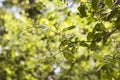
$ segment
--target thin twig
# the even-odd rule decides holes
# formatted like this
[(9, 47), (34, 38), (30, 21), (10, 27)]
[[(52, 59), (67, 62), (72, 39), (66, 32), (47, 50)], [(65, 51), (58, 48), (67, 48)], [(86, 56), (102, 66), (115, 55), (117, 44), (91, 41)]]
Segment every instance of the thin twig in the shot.
[(106, 38), (107, 38), (113, 34), (114, 32), (118, 30), (118, 27), (117, 27), (111, 31), (107, 36)]

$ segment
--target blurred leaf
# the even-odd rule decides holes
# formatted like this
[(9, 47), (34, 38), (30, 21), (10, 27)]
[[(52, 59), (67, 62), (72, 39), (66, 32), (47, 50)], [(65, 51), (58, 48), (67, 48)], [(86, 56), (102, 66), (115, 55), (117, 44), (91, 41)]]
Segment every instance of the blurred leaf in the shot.
[(71, 42), (68, 40), (65, 40), (61, 41), (61, 43), (59, 47), (61, 48), (64, 47), (64, 46), (69, 44)]
[(71, 62), (74, 62), (75, 60), (75, 56), (74, 58), (73, 54), (70, 53), (66, 51), (64, 52), (63, 53), (64, 57)]
[(105, 29), (105, 27), (103, 23), (97, 23), (94, 28), (93, 30), (98, 31), (104, 31)]
[(74, 29), (76, 26), (72, 26), (68, 27), (62, 30), (65, 31), (66, 31)]
[(86, 42), (82, 41), (78, 44), (83, 47), (88, 47), (88, 44)]
[[(0, 0), (0, 80), (82, 80), (110, 80), (113, 78), (116, 80), (120, 80), (120, 60), (119, 62), (120, 56), (119, 44), (120, 39), (119, 35), (120, 17), (120, 5), (114, 5), (112, 0), (43, 0)], [(110, 57), (106, 57), (106, 55), (110, 55)], [(62, 53), (63, 57), (62, 55), (58, 53)], [(114, 28), (116, 31), (115, 33)]]
[(103, 38), (102, 44), (106, 46), (108, 46), (110, 44), (111, 40), (111, 38)]
[(111, 8), (113, 5), (113, 0), (104, 0), (105, 5), (109, 8)]
[[(120, 26), (120, 22), (118, 21), (120, 21), (120, 17), (117, 17), (117, 20), (115, 22), (115, 26)], [(120, 30), (120, 27), (118, 27), (118, 30)]]
[(110, 14), (107, 16), (106, 20), (110, 21), (111, 20), (117, 16), (118, 12), (118, 11), (119, 10), (115, 9), (113, 10), (112, 10)]
[(93, 9), (96, 10), (98, 9), (99, 0), (91, 0), (91, 4)]
[(86, 17), (87, 16), (86, 7), (84, 4), (81, 4), (78, 8), (79, 14), (81, 18)]
[(95, 42), (91, 42), (90, 46), (89, 47), (91, 51), (95, 50), (95, 49), (97, 46)]
[(94, 38), (95, 32), (89, 32), (87, 35), (87, 40), (92, 40)]
[(96, 33), (94, 39), (95, 42), (100, 42), (103, 36), (102, 33)]
[(97, 70), (95, 71), (98, 71), (102, 69), (102, 67), (107, 63), (102, 62), (97, 65)]

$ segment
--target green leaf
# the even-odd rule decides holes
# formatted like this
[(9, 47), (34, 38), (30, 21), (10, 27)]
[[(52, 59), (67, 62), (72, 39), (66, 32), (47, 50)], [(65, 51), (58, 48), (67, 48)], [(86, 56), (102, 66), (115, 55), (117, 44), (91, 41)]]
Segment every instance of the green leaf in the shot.
[(70, 41), (68, 40), (64, 40), (62, 41), (61, 42), (61, 43), (59, 47), (60, 48), (64, 47), (69, 44)]
[(109, 8), (111, 8), (113, 5), (113, 0), (104, 0), (105, 5)]
[(98, 31), (104, 31), (105, 29), (105, 27), (103, 23), (97, 23), (94, 28), (93, 30)]
[(95, 50), (95, 49), (97, 46), (95, 42), (91, 42), (90, 47), (89, 47), (91, 51)]
[(112, 10), (110, 14), (107, 16), (106, 20), (109, 21), (116, 17), (119, 11), (117, 10), (119, 9), (116, 9)]
[(86, 6), (83, 4), (81, 4), (78, 8), (80, 17), (82, 18), (87, 16), (86, 10)]
[(74, 58), (73, 54), (70, 53), (66, 51), (64, 52), (63, 53), (64, 57), (71, 62), (74, 62), (75, 60), (75, 56)]
[(96, 67), (96, 71), (98, 71), (102, 69), (103, 67), (103, 65), (104, 67), (106, 63), (104, 62), (99, 63)]
[(62, 30), (65, 31), (66, 31), (74, 29), (76, 26), (72, 26), (68, 27)]
[(87, 40), (92, 40), (94, 38), (95, 32), (89, 32), (87, 35)]
[(111, 38), (104, 38), (102, 42), (102, 44), (106, 46), (110, 44), (111, 40)]
[(95, 10), (99, 9), (98, 8), (99, 0), (92, 0), (91, 3), (92, 8)]
[(100, 42), (103, 36), (102, 33), (96, 33), (94, 39), (94, 41), (99, 42)]
[(82, 41), (78, 44), (83, 47), (88, 47), (88, 44), (86, 42)]
[[(117, 17), (117, 21), (116, 19), (115, 24), (117, 26), (120, 26), (120, 17)], [(118, 27), (118, 30), (120, 30), (120, 27)]]

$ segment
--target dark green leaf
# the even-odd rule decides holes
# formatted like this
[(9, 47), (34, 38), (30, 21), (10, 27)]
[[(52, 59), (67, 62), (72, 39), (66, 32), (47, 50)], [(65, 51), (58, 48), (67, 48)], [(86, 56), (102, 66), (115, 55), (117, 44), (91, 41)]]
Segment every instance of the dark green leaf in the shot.
[[(120, 26), (120, 17), (117, 17), (117, 20), (115, 22), (115, 26)], [(118, 27), (118, 30), (120, 30), (120, 27)]]
[(93, 9), (96, 10), (98, 9), (99, 0), (91, 0), (91, 4)]
[(102, 36), (102, 33), (96, 33), (94, 39), (95, 42), (100, 42), (102, 38), (103, 34)]
[(68, 43), (69, 45), (69, 40), (65, 40), (61, 41), (61, 44), (59, 46), (60, 49), (66, 47), (67, 47)]
[(103, 39), (102, 44), (105, 45), (106, 45), (107, 39)]
[(95, 42), (91, 42), (90, 46), (89, 47), (91, 51), (95, 50), (95, 49), (97, 46)]
[(63, 53), (64, 57), (71, 62), (74, 62), (75, 60), (75, 56), (74, 58), (73, 54), (70, 53), (66, 51), (64, 52)]
[(103, 34), (103, 38), (107, 38), (107, 37), (109, 33), (110, 32), (104, 31), (103, 30), (102, 36)]
[(95, 32), (89, 32), (87, 35), (87, 40), (92, 40), (94, 38)]
[(105, 29), (105, 27), (103, 23), (97, 23), (94, 28), (95, 31), (104, 31)]
[(113, 10), (112, 10), (110, 14), (107, 16), (106, 20), (110, 21), (111, 20), (117, 16), (118, 12), (118, 11), (119, 10), (115, 9)]
[(68, 27), (62, 30), (65, 31), (66, 31), (74, 29), (76, 26), (72, 26)]
[(106, 46), (111, 42), (111, 38), (104, 38), (102, 42), (102, 44)]
[(86, 42), (82, 41), (78, 44), (83, 47), (88, 47), (88, 44)]
[(82, 18), (87, 16), (86, 7), (84, 4), (81, 4), (78, 8), (80, 17)]

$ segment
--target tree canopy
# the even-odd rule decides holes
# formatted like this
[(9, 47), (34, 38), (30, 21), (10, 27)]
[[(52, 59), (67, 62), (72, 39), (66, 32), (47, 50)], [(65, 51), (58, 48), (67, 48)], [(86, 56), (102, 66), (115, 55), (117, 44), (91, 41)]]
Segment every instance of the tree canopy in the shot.
[(120, 36), (119, 38), (120, 32), (120, 0), (0, 0), (0, 80), (120, 80)]

